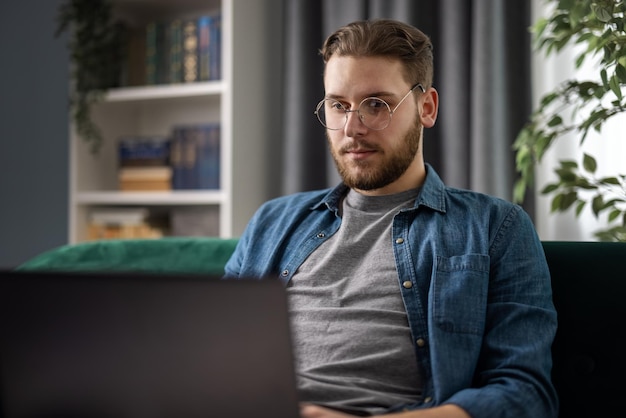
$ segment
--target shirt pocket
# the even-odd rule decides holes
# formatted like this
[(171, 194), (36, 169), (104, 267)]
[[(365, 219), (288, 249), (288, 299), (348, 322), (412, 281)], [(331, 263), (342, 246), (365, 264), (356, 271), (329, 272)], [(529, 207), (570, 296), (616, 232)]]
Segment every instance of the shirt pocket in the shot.
[(433, 272), (432, 303), (434, 324), (444, 331), (456, 333), (477, 334), (481, 335), (485, 327), (486, 309), (488, 292), (490, 259), (488, 255), (478, 254), (467, 254), (451, 257), (437, 256)]

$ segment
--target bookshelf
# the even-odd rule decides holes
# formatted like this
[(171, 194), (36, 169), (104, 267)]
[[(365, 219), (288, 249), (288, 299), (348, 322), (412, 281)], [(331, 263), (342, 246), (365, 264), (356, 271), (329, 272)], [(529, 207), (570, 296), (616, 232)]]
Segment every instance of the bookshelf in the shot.
[[(145, 25), (147, 19), (166, 19), (219, 12), (221, 16), (221, 78), (211, 81), (133, 86), (109, 89), (103, 101), (92, 108), (92, 117), (102, 131), (105, 140), (96, 155), (90, 151), (90, 146), (78, 137), (70, 120), (69, 239), (72, 244), (89, 239), (89, 215), (98, 210), (137, 208), (143, 209), (162, 217), (175, 210), (188, 209), (217, 213), (215, 235), (226, 237), (238, 236), (258, 206), (270, 197), (272, 184), (269, 153), (275, 137), (272, 127), (278, 126), (281, 115), (270, 111), (266, 98), (279, 91), (280, 48), (275, 43), (280, 38), (279, 25), (273, 24), (280, 18), (280, 0), (181, 0), (174, 2), (163, 0), (114, 0), (116, 12), (135, 25)], [(118, 180), (118, 142), (121, 137), (131, 135), (170, 135), (173, 125), (220, 123), (219, 171), (220, 185), (218, 189), (149, 191), (120, 191)], [(166, 230), (166, 236), (174, 231)]]

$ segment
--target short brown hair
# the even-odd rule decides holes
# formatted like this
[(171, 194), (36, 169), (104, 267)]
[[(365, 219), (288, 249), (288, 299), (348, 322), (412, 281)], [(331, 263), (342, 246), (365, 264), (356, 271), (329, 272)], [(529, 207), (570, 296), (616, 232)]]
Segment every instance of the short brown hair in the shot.
[(399, 21), (388, 19), (357, 21), (340, 28), (326, 39), (320, 51), (325, 64), (333, 55), (344, 56), (363, 56), (367, 57), (380, 56), (398, 59), (403, 63), (407, 80), (411, 85), (421, 83), (426, 89), (432, 85), (433, 75), (433, 63), (432, 44), (429, 37), (415, 27)]

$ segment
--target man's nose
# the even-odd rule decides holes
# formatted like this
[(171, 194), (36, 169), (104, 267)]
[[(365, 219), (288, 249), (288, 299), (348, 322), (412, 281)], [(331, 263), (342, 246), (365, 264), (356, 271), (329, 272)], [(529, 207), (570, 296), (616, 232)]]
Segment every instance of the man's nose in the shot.
[(346, 110), (346, 114), (347, 118), (346, 123), (344, 128), (346, 136), (351, 137), (364, 133), (367, 129), (362, 120), (362, 118), (357, 109), (353, 110)]

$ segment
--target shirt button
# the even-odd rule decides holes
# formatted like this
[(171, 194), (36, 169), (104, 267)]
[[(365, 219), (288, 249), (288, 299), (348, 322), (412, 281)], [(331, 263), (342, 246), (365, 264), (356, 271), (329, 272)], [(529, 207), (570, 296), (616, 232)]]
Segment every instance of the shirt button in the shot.
[(281, 273), (282, 276), (285, 277), (289, 275), (289, 271), (287, 270), (283, 270)]
[(428, 403), (432, 401), (432, 397), (428, 397), (424, 398), (424, 403)]
[(325, 237), (325, 233), (321, 232), (317, 234), (317, 238), (323, 238)]
[(396, 244), (402, 244), (404, 241), (404, 239), (400, 237), (395, 240)]
[(404, 288), (408, 289), (412, 288), (412, 284), (413, 285), (411, 281), (404, 281), (402, 285)]
[(425, 340), (422, 338), (420, 338), (416, 340), (416, 343), (418, 347), (424, 347), (426, 344)]

